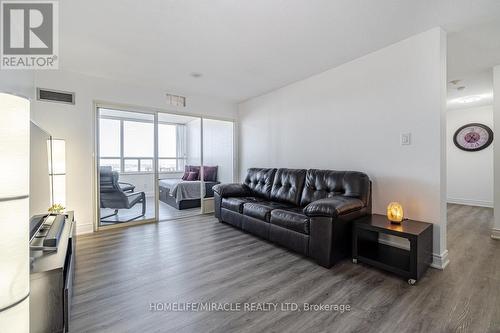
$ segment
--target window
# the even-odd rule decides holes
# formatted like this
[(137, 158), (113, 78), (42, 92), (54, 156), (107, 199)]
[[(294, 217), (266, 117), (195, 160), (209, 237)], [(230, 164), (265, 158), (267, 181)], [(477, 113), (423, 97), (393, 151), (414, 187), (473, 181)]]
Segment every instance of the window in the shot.
[(162, 123), (158, 125), (158, 140), (159, 172), (164, 172), (183, 171), (186, 159), (185, 149), (186, 141), (186, 136), (185, 125), (166, 124)]
[(120, 121), (111, 119), (100, 119), (100, 156), (111, 157), (120, 157), (120, 152), (121, 148), (120, 141)]
[(177, 166), (176, 161), (175, 159), (159, 159), (159, 171), (162, 172), (169, 172), (177, 170)]
[[(146, 120), (134, 120), (118, 117), (112, 117), (102, 116), (99, 120), (99, 132), (100, 166), (111, 166), (114, 171), (143, 173), (153, 172), (154, 166), (154, 122)], [(185, 125), (181, 124), (158, 123), (158, 153), (159, 157), (158, 164), (159, 172), (172, 172), (183, 171), (186, 161), (186, 134)]]
[(124, 158), (150, 157), (154, 157), (154, 123), (131, 121), (123, 121), (124, 139)]
[(113, 171), (116, 171), (121, 172), (121, 165), (120, 158), (113, 159), (109, 159), (101, 158), (100, 161), (100, 166), (111, 166)]
[(141, 172), (153, 172), (153, 159), (140, 159), (139, 162), (140, 163), (139, 166)]
[(138, 172), (139, 170), (139, 160), (137, 159), (130, 159), (126, 158), (125, 160), (124, 158), (124, 172)]
[(159, 150), (159, 156), (167, 158), (177, 158), (177, 126), (168, 124), (159, 124), (158, 128)]

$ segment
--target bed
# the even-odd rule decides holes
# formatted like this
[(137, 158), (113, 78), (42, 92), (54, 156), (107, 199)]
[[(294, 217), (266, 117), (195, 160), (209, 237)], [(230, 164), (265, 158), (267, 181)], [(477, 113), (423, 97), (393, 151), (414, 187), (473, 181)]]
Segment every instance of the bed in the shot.
[[(179, 179), (159, 179), (159, 200), (179, 210), (198, 207), (201, 207), (201, 181), (186, 181)], [(215, 185), (221, 183), (217, 181), (204, 181), (205, 186), (203, 198), (210, 198), (214, 196), (212, 188)]]

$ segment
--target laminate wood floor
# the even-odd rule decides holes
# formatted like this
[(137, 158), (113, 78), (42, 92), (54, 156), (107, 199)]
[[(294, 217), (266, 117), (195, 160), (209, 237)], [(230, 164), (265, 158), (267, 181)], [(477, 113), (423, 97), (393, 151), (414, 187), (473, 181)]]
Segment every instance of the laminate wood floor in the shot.
[[(187, 217), (201, 214), (201, 207), (179, 210), (159, 200), (159, 219), (160, 221)], [(106, 218), (106, 222), (102, 222), (102, 225), (107, 225), (119, 223), (115, 221), (125, 221), (131, 218), (136, 217), (141, 214), (142, 208), (141, 204), (137, 204), (130, 209), (120, 209), (118, 215), (112, 217)], [(147, 219), (154, 219), (155, 215), (155, 198), (150, 196), (146, 197), (146, 211), (145, 216), (137, 218), (133, 221), (141, 221)], [(106, 216), (113, 213), (114, 209), (105, 208), (101, 208), (101, 216)]]
[[(77, 241), (76, 266), (70, 332), (500, 332), (500, 242), (490, 239), (492, 209), (455, 205), (448, 205), (448, 246), (451, 262), (444, 271), (432, 269), (414, 287), (397, 277), (362, 264), (354, 265), (347, 259), (328, 270), (301, 256), (216, 221), (212, 215), (196, 216), (179, 220), (112, 230), (80, 237)], [(157, 303), (180, 302), (285, 302), (325, 304), (348, 304), (352, 309), (343, 313), (324, 311), (309, 312), (275, 311), (243, 312), (178, 312), (150, 311), (151, 302)]]

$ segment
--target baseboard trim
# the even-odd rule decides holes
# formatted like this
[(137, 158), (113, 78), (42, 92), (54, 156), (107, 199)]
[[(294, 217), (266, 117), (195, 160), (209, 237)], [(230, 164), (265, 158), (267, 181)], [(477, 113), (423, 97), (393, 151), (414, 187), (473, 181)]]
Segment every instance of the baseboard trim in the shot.
[(491, 238), (496, 240), (500, 240), (500, 229), (498, 229), (492, 228), (491, 233)]
[(474, 206), (493, 208), (494, 206), (493, 202), (489, 201), (479, 200), (468, 199), (452, 198), (448, 198), (447, 201), (448, 203), (455, 204), (465, 205)]
[(91, 223), (80, 224), (77, 220), (76, 225), (76, 234), (79, 235), (87, 234), (95, 232), (94, 231), (93, 224)]
[(449, 263), (448, 252), (448, 250), (446, 250), (441, 254), (432, 254), (433, 260), (430, 266), (434, 268), (443, 270)]

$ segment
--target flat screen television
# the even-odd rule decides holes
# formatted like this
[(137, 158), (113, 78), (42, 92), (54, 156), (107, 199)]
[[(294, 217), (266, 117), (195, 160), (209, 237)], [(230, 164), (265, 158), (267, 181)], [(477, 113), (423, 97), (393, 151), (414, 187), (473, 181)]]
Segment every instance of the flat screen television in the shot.
[(52, 144), (52, 136), (32, 121), (30, 127), (30, 196), (29, 200), (30, 220), (30, 239), (41, 223), (41, 216), (48, 213), (48, 209), (52, 204), (53, 193), (51, 177), (52, 172), (49, 170), (51, 163), (52, 154), (51, 150)]

